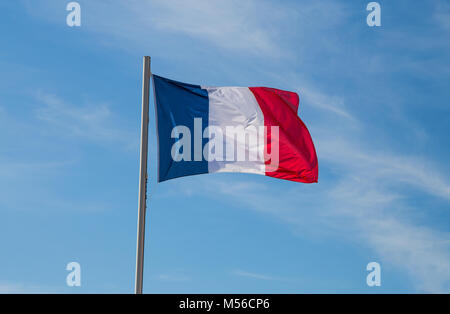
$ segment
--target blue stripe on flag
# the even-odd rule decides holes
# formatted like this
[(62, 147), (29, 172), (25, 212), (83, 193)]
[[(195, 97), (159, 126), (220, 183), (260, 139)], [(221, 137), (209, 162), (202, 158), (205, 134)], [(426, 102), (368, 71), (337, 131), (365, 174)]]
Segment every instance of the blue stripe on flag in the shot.
[[(194, 161), (194, 118), (202, 118), (202, 135), (204, 130), (208, 126), (209, 112), (209, 101), (207, 91), (199, 86), (175, 81), (155, 75), (153, 75), (157, 114), (157, 124), (159, 156), (158, 182), (160, 182), (179, 177), (204, 173), (208, 173), (208, 162), (202, 157), (202, 161)], [(183, 161), (176, 162), (172, 159), (171, 152), (172, 146), (179, 140), (171, 137), (172, 129), (176, 126), (182, 126), (187, 126), (191, 133), (191, 161)], [(209, 140), (202, 137), (202, 149)]]

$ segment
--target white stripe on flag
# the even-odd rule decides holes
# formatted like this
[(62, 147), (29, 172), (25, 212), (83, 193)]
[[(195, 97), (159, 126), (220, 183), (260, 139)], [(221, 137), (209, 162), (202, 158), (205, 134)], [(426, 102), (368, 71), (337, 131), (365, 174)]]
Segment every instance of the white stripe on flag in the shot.
[[(209, 127), (219, 127), (215, 130), (221, 130), (223, 139), (226, 145), (223, 151), (224, 161), (219, 161), (215, 160), (208, 163), (208, 172), (245, 172), (265, 175), (264, 148), (265, 143), (264, 137), (260, 138), (258, 134), (264, 126), (264, 116), (252, 92), (246, 87), (201, 87), (207, 90), (209, 98)], [(246, 140), (239, 140), (239, 136), (235, 136), (226, 132), (226, 127), (243, 127), (248, 136)], [(236, 145), (234, 149), (234, 157), (231, 162), (226, 160), (226, 151), (230, 145)], [(245, 150), (245, 160), (238, 160), (236, 154), (240, 150)], [(249, 141), (249, 138), (257, 139), (256, 142)], [(249, 161), (251, 155), (258, 157)]]

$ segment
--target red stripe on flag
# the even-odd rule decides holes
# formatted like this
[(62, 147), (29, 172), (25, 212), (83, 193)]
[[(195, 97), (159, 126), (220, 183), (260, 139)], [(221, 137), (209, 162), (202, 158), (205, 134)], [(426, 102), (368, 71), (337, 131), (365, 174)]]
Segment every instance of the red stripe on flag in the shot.
[[(318, 182), (318, 163), (315, 148), (309, 132), (305, 125), (297, 114), (299, 103), (299, 96), (295, 93), (271, 88), (261, 87), (253, 87), (249, 88), (254, 95), (263, 113), (265, 126), (279, 126), (279, 168), (275, 171), (266, 171), (267, 176), (293, 181), (307, 183), (311, 183)], [(267, 150), (270, 152), (271, 135), (268, 127)], [(265, 164), (270, 165), (271, 161), (267, 160)]]

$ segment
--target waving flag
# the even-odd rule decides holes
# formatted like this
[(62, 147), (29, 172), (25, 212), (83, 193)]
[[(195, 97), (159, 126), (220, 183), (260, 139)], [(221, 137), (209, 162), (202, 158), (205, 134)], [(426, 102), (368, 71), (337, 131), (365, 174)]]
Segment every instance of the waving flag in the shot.
[(314, 145), (308, 130), (297, 114), (300, 99), (296, 93), (265, 87), (208, 87), (184, 83), (153, 75), (158, 139), (158, 182), (179, 177), (204, 173), (225, 172), (241, 172), (259, 174), (282, 179), (307, 183), (318, 182), (318, 163)]

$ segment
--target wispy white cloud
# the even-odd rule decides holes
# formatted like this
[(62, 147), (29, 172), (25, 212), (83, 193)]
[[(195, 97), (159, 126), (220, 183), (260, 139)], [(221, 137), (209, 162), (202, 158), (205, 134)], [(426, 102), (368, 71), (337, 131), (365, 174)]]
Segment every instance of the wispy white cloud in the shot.
[(129, 148), (133, 148), (137, 147), (137, 139), (134, 139), (131, 133), (117, 126), (117, 118), (111, 111), (107, 104), (92, 104), (85, 106), (77, 106), (73, 105), (53, 94), (40, 92), (35, 97), (41, 104), (37, 107), (36, 114), (37, 118), (48, 123), (49, 126), (53, 126), (55, 131), (61, 136), (66, 136), (79, 137), (101, 142), (120, 142)]
[[(106, 2), (89, 2), (83, 3), (83, 12), (90, 12), (83, 17), (83, 28), (89, 31), (110, 35), (109, 39), (100, 39), (104, 43), (110, 45), (114, 39), (125, 40), (141, 47), (153, 47), (150, 34), (180, 34), (218, 48), (231, 52), (245, 53), (254, 56), (263, 56), (272, 58), (292, 56), (292, 52), (286, 49), (290, 42), (286, 38), (301, 40), (311, 37), (311, 30), (328, 30), (342, 22), (346, 11), (342, 10), (342, 6), (334, 1), (326, 0), (320, 2), (309, 0), (303, 2), (300, 9), (287, 3), (281, 6), (270, 1), (262, 0), (249, 0), (245, 1), (233, 0), (218, 1), (198, 0), (130, 0), (125, 2), (118, 0), (113, 0)], [(29, 13), (58, 24), (61, 20), (47, 12), (51, 11), (60, 10), (60, 2), (56, 0), (49, 0), (37, 6), (31, 1), (24, 0)], [(331, 48), (333, 47), (329, 40), (314, 38)], [(297, 21), (302, 25), (294, 30), (292, 24), (297, 25)], [(303, 53), (297, 50), (296, 54)]]
[(444, 29), (450, 31), (450, 5), (448, 2), (442, 1), (436, 1), (436, 6), (434, 16), (434, 18), (438, 25), (439, 25)]
[(341, 133), (340, 137), (331, 136), (318, 139), (316, 144), (320, 156), (325, 161), (335, 166), (342, 167), (342, 173), (350, 173), (357, 175), (364, 176), (367, 181), (372, 180), (383, 186), (402, 184), (407, 184), (435, 196), (450, 200), (450, 184), (442, 174), (433, 164), (430, 160), (418, 157), (397, 155), (387, 152), (383, 152), (371, 151), (367, 144), (361, 144), (356, 141), (344, 137)]
[(249, 278), (254, 279), (272, 281), (285, 281), (288, 279), (273, 276), (265, 274), (255, 273), (237, 269), (231, 272), (232, 274), (237, 276)]
[(336, 114), (342, 117), (346, 118), (350, 120), (354, 120), (354, 118), (344, 107), (344, 102), (342, 98), (336, 97), (332, 97), (321, 92), (306, 87), (303, 84), (301, 88), (302, 94), (305, 99), (306, 103), (314, 106), (318, 108), (323, 109)]
[(57, 293), (56, 290), (48, 287), (35, 284), (26, 283), (4, 282), (0, 282), (0, 294), (40, 294)]
[[(253, 55), (280, 55), (283, 51), (277, 46), (278, 30), (272, 26), (284, 22), (289, 11), (282, 6), (275, 5), (268, 1), (258, 1), (254, 0), (244, 1), (233, 0), (225, 1), (189, 0), (175, 0), (171, 1), (155, 0), (132, 0), (124, 2), (116, 0), (106, 2), (88, 2), (83, 4), (83, 12), (89, 12), (83, 20), (83, 27), (90, 31), (111, 35), (117, 38), (129, 40), (139, 45), (149, 42), (142, 39), (147, 37), (151, 31), (183, 34), (197, 40), (231, 51), (244, 51)], [(25, 2), (30, 14), (37, 15), (44, 19), (57, 23), (61, 22), (46, 12), (60, 9), (59, 1), (51, 0), (41, 5), (44, 7), (37, 7), (31, 2)]]
[[(160, 30), (181, 33), (197, 38), (205, 40), (226, 49), (246, 51), (256, 54), (280, 54), (281, 52), (274, 43), (278, 34), (275, 28), (269, 26), (281, 22), (286, 13), (282, 6), (275, 6), (266, 1), (241, 1), (237, 0), (225, 1), (210, 1), (206, 0), (194, 1), (165, 1), (151, 1), (158, 13), (152, 16), (153, 25)], [(136, 7), (136, 12), (141, 9)]]
[(338, 235), (372, 249), (382, 258), (382, 262), (388, 263), (409, 274), (417, 289), (428, 292), (450, 292), (450, 234), (445, 231), (437, 231), (412, 217), (424, 214), (424, 209), (415, 207), (407, 202), (410, 196), (419, 193), (424, 193), (446, 202), (450, 201), (450, 183), (431, 162), (422, 158), (375, 151), (361, 143), (354, 136), (350, 135), (352, 128), (338, 137), (334, 136), (332, 128), (328, 127), (324, 136), (316, 141), (321, 168), (327, 168), (338, 176), (335, 180), (325, 181), (319, 177), (319, 184), (306, 186), (294, 184), (283, 190), (281, 198), (280, 191), (268, 188), (267, 184), (248, 178), (233, 177), (232, 184), (229, 176), (210, 175), (197, 177), (195, 181), (188, 184), (178, 183), (177, 191), (182, 191), (186, 188), (190, 197), (198, 191), (203, 196), (206, 188), (210, 197), (241, 205), (242, 207), (269, 215), (289, 225), (295, 234), (303, 236), (308, 233), (317, 236), (325, 237)]
[[(325, 208), (329, 218), (344, 218), (349, 219), (352, 225), (352, 233), (357, 234), (362, 243), (366, 242), (373, 249), (383, 258), (383, 262), (391, 263), (401, 270), (408, 272), (417, 289), (429, 292), (450, 292), (450, 233), (436, 231), (412, 218), (416, 212), (425, 210), (406, 205), (404, 200), (408, 198), (406, 194), (393, 190), (372, 177), (368, 177), (360, 173), (356, 173), (343, 178), (337, 186), (330, 190)], [(379, 180), (390, 180), (387, 175)]]
[(59, 170), (72, 164), (73, 164), (73, 161), (64, 161), (32, 162), (5, 160), (0, 159), (0, 172), (4, 179), (13, 180), (19, 177), (25, 176), (40, 175), (46, 173), (48, 174), (56, 170)]
[(376, 179), (367, 176), (359, 170), (341, 178), (336, 185), (317, 186), (318, 191), (313, 189), (293, 188), (284, 191), (281, 198), (278, 191), (269, 190), (258, 183), (253, 184), (250, 180), (238, 183), (233, 180), (233, 184), (216, 179), (205, 179), (211, 197), (219, 198), (223, 195), (223, 200), (244, 205), (243, 207), (270, 215), (291, 226), (294, 233), (303, 237), (309, 234), (314, 236), (327, 237), (336, 236), (371, 248), (386, 262), (410, 274), (411, 279), (419, 290), (430, 292), (450, 292), (450, 234), (446, 232), (438, 232), (408, 217), (415, 212), (423, 210), (406, 205), (404, 201), (409, 196), (398, 191), (393, 191), (387, 186), (380, 183), (384, 180), (390, 180), (387, 175)]
[(46, 214), (50, 211), (95, 213), (107, 210), (112, 208), (111, 204), (100, 200), (87, 200), (69, 198), (56, 191), (64, 184), (69, 184), (67, 178), (73, 175), (72, 169), (79, 166), (82, 158), (76, 144), (78, 139), (93, 141), (98, 145), (119, 144), (120, 149), (137, 148), (137, 142), (131, 141), (131, 133), (119, 126), (115, 127), (116, 117), (106, 105), (98, 105), (79, 107), (71, 105), (54, 95), (40, 92), (36, 95), (34, 104), (30, 107), (36, 109), (19, 116), (15, 114), (4, 106), (0, 106), (0, 123), (5, 127), (5, 131), (0, 136), (2, 142), (0, 162), (0, 206), (1, 210), (28, 211), (42, 212)]
[(299, 92), (300, 102), (300, 117), (302, 114), (302, 109), (304, 105), (310, 106), (331, 114), (335, 117), (342, 118), (353, 124), (358, 122), (356, 118), (351, 114), (349, 108), (346, 108), (344, 96), (334, 95), (317, 87), (305, 77), (302, 74), (291, 71), (283, 74), (267, 71), (262, 71), (262, 75), (273, 78), (273, 80), (285, 88), (291, 90)]
[(189, 281), (190, 279), (190, 277), (180, 274), (169, 274), (165, 273), (163, 274), (159, 274), (157, 277), (158, 279), (162, 281), (173, 282), (180, 282)]

